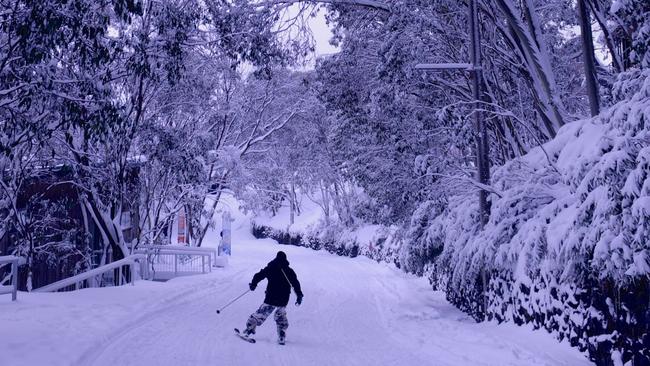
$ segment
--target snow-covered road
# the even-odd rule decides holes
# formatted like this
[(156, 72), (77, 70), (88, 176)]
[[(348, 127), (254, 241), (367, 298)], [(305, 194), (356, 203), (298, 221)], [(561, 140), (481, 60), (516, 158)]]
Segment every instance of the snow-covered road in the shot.
[[(442, 295), (431, 292), (425, 281), (405, 275), (387, 265), (379, 264), (363, 258), (351, 259), (294, 247), (280, 247), (269, 241), (242, 240), (234, 249), (235, 253), (229, 269), (195, 280), (203, 286), (177, 303), (154, 316), (133, 324), (108, 341), (100, 352), (90, 351), (76, 364), (85, 365), (347, 365), (570, 365), (590, 364), (583, 357), (566, 345), (559, 345), (547, 335), (515, 327), (477, 324), (443, 300)], [(289, 306), (288, 314), (290, 323), (287, 346), (276, 345), (275, 325), (271, 317), (258, 331), (256, 345), (248, 344), (235, 337), (232, 332), (233, 327), (243, 327), (245, 320), (262, 302), (264, 281), (259, 289), (218, 315), (214, 312), (219, 306), (244, 291), (253, 274), (273, 257), (278, 248), (286, 252), (303, 285), (305, 300), (302, 307)]]
[[(0, 324), (6, 321), (12, 306), (20, 310), (13, 319), (12, 329), (19, 329), (22, 317), (44, 305), (38, 296), (46, 296), (50, 305), (63, 298), (72, 303), (70, 296), (99, 298), (106, 296), (104, 301), (88, 302), (86, 310), (78, 301), (71, 307), (56, 307), (25, 323), (29, 330), (19, 333), (24, 339), (34, 338), (29, 354), (21, 353), (20, 341), (13, 343), (0, 342), (0, 365), (37, 365), (40, 360), (48, 360), (48, 365), (159, 365), (347, 365), (500, 365), (590, 365), (584, 356), (566, 344), (560, 344), (543, 332), (509, 325), (477, 324), (445, 301), (443, 294), (431, 292), (426, 280), (409, 276), (386, 264), (378, 264), (365, 258), (346, 258), (296, 247), (280, 246), (269, 240), (254, 240), (244, 233), (235, 238), (230, 266), (207, 275), (176, 279), (164, 284), (138, 283), (135, 287), (83, 290), (73, 294), (26, 294), (22, 304), (0, 303)], [(257, 330), (257, 344), (249, 344), (234, 337), (232, 328), (243, 326), (247, 318), (263, 301), (265, 283), (218, 316), (215, 309), (246, 290), (252, 275), (269, 261), (279, 249), (284, 250), (303, 285), (305, 299), (302, 307), (288, 306), (289, 324), (287, 346), (276, 345), (275, 325), (272, 318)], [(111, 302), (121, 295), (127, 303), (111, 312)]]

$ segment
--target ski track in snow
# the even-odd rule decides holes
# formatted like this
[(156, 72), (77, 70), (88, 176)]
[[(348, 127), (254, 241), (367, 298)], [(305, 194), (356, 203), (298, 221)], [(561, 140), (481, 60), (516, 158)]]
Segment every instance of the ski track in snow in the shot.
[[(274, 245), (269, 241), (243, 240), (233, 246), (234, 255), (230, 268), (194, 278), (194, 292), (106, 337), (100, 351), (87, 351), (75, 365), (260, 365), (496, 365), (572, 365), (590, 365), (584, 356), (564, 343), (560, 344), (546, 333), (509, 325), (477, 324), (444, 300), (443, 294), (431, 292), (426, 280), (412, 277), (388, 265), (375, 263), (365, 258), (345, 258), (301, 248)], [(289, 326), (286, 346), (277, 345), (275, 325), (272, 315), (257, 331), (257, 344), (245, 343), (233, 334), (233, 328), (243, 326), (247, 318), (263, 301), (265, 280), (257, 289), (218, 315), (215, 310), (244, 291), (253, 274), (266, 264), (280, 248), (285, 251), (303, 286), (305, 301), (301, 307), (295, 307), (293, 294), (288, 309)]]
[[(255, 365), (280, 366), (343, 365), (448, 366), (465, 365), (488, 366), (571, 366), (592, 365), (581, 353), (542, 331), (533, 331), (528, 327), (487, 323), (478, 324), (448, 303), (442, 293), (432, 291), (426, 279), (405, 274), (393, 266), (363, 258), (338, 257), (325, 252), (290, 246), (280, 246), (272, 240), (255, 240), (251, 235), (247, 218), (237, 217), (238, 227), (233, 230), (233, 255), (229, 266), (206, 275), (178, 278), (164, 284), (141, 282), (132, 287), (81, 290), (66, 294), (19, 294), (19, 302), (0, 301), (0, 331), (6, 329), (10, 335), (9, 342), (0, 342), (0, 366), (91, 366), (203, 365), (246, 366)], [(246, 290), (253, 275), (275, 256), (277, 250), (285, 251), (302, 284), (306, 299), (301, 307), (293, 306), (296, 295), (292, 295), (288, 309), (289, 326), (286, 346), (276, 344), (276, 329), (272, 315), (257, 331), (255, 344), (244, 342), (234, 335), (233, 328), (243, 328), (246, 320), (263, 302), (266, 281), (220, 314), (216, 310)], [(217, 243), (216, 230), (209, 234), (208, 244)]]

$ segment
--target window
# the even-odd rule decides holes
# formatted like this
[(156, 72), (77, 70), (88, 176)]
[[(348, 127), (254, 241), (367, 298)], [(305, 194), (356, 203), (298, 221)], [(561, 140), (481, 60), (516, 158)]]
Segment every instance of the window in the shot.
[(123, 230), (128, 229), (132, 227), (131, 218), (131, 212), (129, 211), (124, 211), (121, 213), (120, 222), (121, 226)]

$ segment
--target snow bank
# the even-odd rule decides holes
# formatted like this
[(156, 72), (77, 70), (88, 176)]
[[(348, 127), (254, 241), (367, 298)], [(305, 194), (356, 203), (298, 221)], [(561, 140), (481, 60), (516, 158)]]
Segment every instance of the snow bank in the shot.
[(3, 336), (3, 347), (0, 347), (0, 365), (71, 365), (78, 361), (84, 351), (97, 351), (105, 343), (143, 322), (170, 308), (196, 298), (197, 294), (205, 294), (209, 288), (189, 277), (173, 279), (166, 283), (139, 281), (133, 286), (128, 286), (84, 289), (78, 291), (58, 293), (21, 293), (17, 302), (10, 302), (10, 297), (4, 296), (0, 297), (0, 322)]
[[(445, 289), (450, 300), (477, 318), (485, 317), (543, 327), (585, 350), (601, 362), (650, 362), (649, 330), (650, 316), (648, 311), (650, 263), (650, 73), (646, 71), (639, 78), (619, 84), (617, 92), (627, 95), (624, 100), (595, 118), (574, 122), (563, 127), (556, 138), (526, 155), (493, 170), (493, 185), (502, 196), (491, 195), (491, 218), (483, 231), (478, 230), (477, 204), (475, 196), (457, 196), (450, 199), (447, 207), (441, 208), (427, 202), (415, 213), (411, 227), (413, 239), (402, 249), (401, 260), (408, 271), (429, 273), (434, 284)], [(483, 301), (488, 301), (487, 314), (483, 313)], [(487, 299), (481, 294), (487, 285)]]
[(509, 325), (498, 325), (488, 322), (477, 324), (446, 301), (443, 294), (431, 291), (427, 280), (400, 272), (392, 265), (375, 263), (365, 258), (342, 258), (297, 247), (283, 247), (302, 283), (306, 298), (300, 307), (287, 306), (290, 324), (286, 346), (277, 346), (275, 325), (272, 318), (257, 329), (255, 346), (234, 337), (232, 329), (241, 326), (264, 299), (263, 285), (217, 315), (215, 311), (247, 289), (252, 275), (274, 256), (279, 247), (272, 240), (251, 240), (246, 221), (237, 222), (233, 234), (233, 255), (230, 267), (202, 275), (178, 278), (165, 283), (137, 282), (135, 286), (87, 289), (66, 293), (22, 293), (16, 303), (0, 296), (0, 328), (5, 336), (0, 343), (0, 365), (15, 366), (100, 366), (104, 365), (137, 366), (215, 365), (322, 366), (340, 365), (353, 366), (381, 365), (402, 366), (463, 366), (467, 365), (498, 366), (542, 365), (547, 366), (586, 366), (591, 364), (581, 353), (564, 343), (557, 342), (545, 332)]

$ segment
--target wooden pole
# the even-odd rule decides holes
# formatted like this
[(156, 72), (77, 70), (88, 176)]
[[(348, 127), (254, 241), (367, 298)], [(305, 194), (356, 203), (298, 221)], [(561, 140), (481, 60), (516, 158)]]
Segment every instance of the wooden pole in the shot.
[[(482, 83), (482, 60), (479, 21), (477, 4), (477, 0), (470, 0), (469, 5), (469, 10), (471, 42), (472, 86), (472, 92), (475, 106), (474, 113), (477, 142), (476, 152), (477, 180), (484, 186), (490, 185), (490, 173), (489, 150), (487, 127), (480, 110), (481, 109), (482, 93), (481, 89)], [(481, 227), (485, 226), (489, 220), (490, 208), (487, 200), (488, 192), (484, 189), (479, 189), (479, 207), (480, 223)], [(483, 297), (483, 316), (487, 317), (488, 301), (487, 291), (488, 283), (488, 278), (485, 269), (485, 265), (481, 269), (481, 278)]]
[(18, 261), (17, 259), (13, 261), (12, 262), (12, 291), (12, 301), (16, 301), (17, 299), (17, 291), (18, 283), (17, 285), (18, 275)]
[[(476, 136), (475, 158), (476, 172), (476, 180), (484, 187), (489, 186), (490, 182), (489, 144), (487, 126), (481, 111), (481, 103), (483, 99), (482, 86), (482, 61), (479, 18), (477, 0), (469, 0), (469, 22), (470, 44), (469, 48), (470, 54), (470, 64), (456, 63), (434, 64), (419, 64), (414, 67), (420, 70), (467, 70), (471, 72), (472, 81), (471, 85), (474, 108), (474, 125)], [(489, 221), (490, 207), (488, 203), (488, 192), (481, 187), (478, 192), (479, 204), (479, 223), (482, 229)], [(483, 287), (483, 306), (484, 314), (487, 310), (488, 300), (486, 291), (489, 281), (488, 274), (483, 267), (480, 274)]]
[[(481, 109), (482, 93), (481, 89), (482, 83), (482, 62), (480, 32), (478, 20), (478, 10), (476, 0), (470, 0), (469, 7), (469, 20), (471, 44), (470, 50), (472, 79), (472, 93), (475, 107), (474, 114), (476, 135), (477, 137), (476, 149), (477, 181), (485, 186), (489, 186), (490, 176), (489, 149), (487, 127), (485, 121), (482, 117)], [(479, 205), (481, 226), (484, 226), (488, 221), (490, 212), (487, 200), (487, 192), (483, 189), (479, 189)]]

